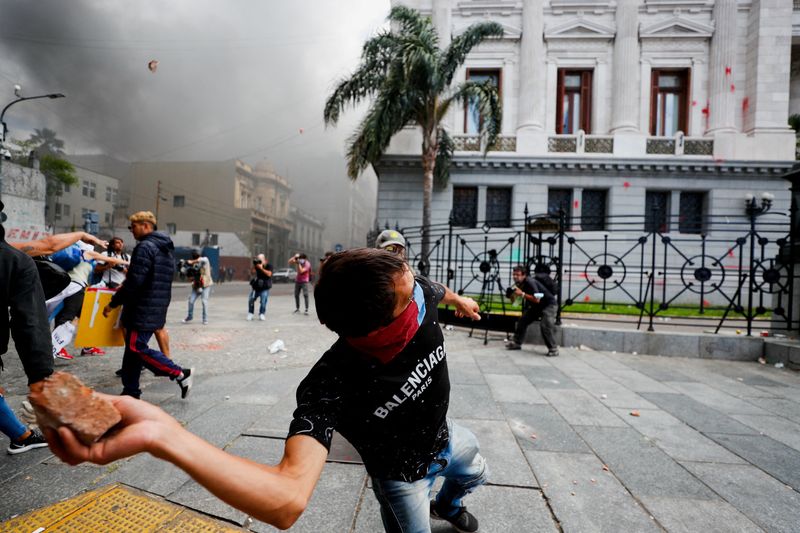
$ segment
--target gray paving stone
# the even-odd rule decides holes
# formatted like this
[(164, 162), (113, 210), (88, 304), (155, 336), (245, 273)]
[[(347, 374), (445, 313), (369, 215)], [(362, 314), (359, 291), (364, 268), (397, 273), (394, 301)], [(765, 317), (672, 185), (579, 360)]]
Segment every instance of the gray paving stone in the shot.
[(765, 435), (800, 452), (800, 425), (784, 418), (775, 416), (743, 415), (730, 415), (735, 419), (757, 430)]
[(670, 366), (665, 365), (658, 357), (652, 357), (653, 361), (632, 361), (628, 363), (630, 368), (643, 374), (657, 381), (693, 381), (686, 373), (681, 372), (681, 368), (685, 368), (685, 365), (676, 366), (674, 360), (670, 360), (671, 364)]
[(709, 433), (709, 437), (771, 475), (796, 489), (800, 491), (800, 452), (768, 437), (759, 435), (754, 436), (748, 435), (730, 435)]
[(605, 351), (598, 351), (588, 352), (576, 351), (575, 357), (585, 362), (603, 374), (609, 370), (619, 370), (617, 371), (631, 370), (631, 368), (617, 358), (617, 354)]
[(714, 499), (713, 493), (655, 445), (631, 428), (614, 428), (580, 427), (576, 429), (598, 456), (635, 496), (684, 497), (699, 499)]
[(767, 531), (779, 533), (796, 533), (800, 518), (800, 495), (764, 472), (751, 465), (730, 465), (699, 463), (683, 463), (685, 467), (751, 520)]
[(796, 423), (800, 423), (800, 403), (783, 398), (755, 398), (750, 401), (765, 410), (777, 415), (784, 417)]
[(499, 420), (503, 419), (502, 413), (497, 405), (492, 398), (490, 390), (487, 385), (457, 385), (451, 385), (451, 391), (448, 415), (452, 418), (488, 419)]
[(608, 378), (604, 378), (586, 379), (576, 379), (576, 383), (588, 392), (603, 404), (610, 407), (622, 407), (648, 409), (657, 407), (636, 393), (629, 390), (617, 382)]
[(221, 447), (237, 437), (252, 425), (253, 421), (263, 412), (265, 406), (249, 404), (237, 404), (226, 401), (213, 407), (191, 421), (187, 426), (188, 430), (215, 445)]
[(542, 393), (551, 404), (564, 418), (570, 425), (626, 427), (626, 423), (607, 407), (583, 390), (572, 390), (542, 389)]
[(741, 434), (757, 434), (758, 432), (751, 428), (708, 406), (681, 394), (641, 393), (643, 397), (698, 431), (705, 433), (713, 432), (718, 433)]
[(448, 361), (448, 370), (451, 384), (463, 384), (482, 385), (486, 384), (483, 374), (477, 364), (471, 359), (467, 360), (455, 362), (453, 361)]
[(690, 382), (668, 382), (667, 384), (673, 389), (727, 414), (748, 414), (763, 415), (768, 413), (762, 409), (746, 401), (720, 391), (704, 383)]
[(646, 392), (655, 392), (666, 393), (675, 392), (674, 390), (647, 376), (635, 370), (609, 370), (606, 374), (613, 379), (632, 391), (639, 393)]
[(571, 379), (559, 370), (551, 366), (520, 366), (520, 371), (533, 385), (539, 389), (579, 389), (578, 385)]
[(509, 351), (508, 355), (517, 367), (551, 367), (549, 360), (550, 359), (537, 352), (533, 352), (524, 346), (520, 351)]
[(297, 405), (294, 391), (286, 394), (274, 405), (266, 408), (255, 420), (251, 426), (245, 432), (246, 434), (262, 436), (268, 436), (280, 438), (285, 438), (288, 432), (289, 426), (293, 418), (292, 415)]
[(671, 533), (728, 533), (734, 531), (738, 533), (759, 533), (764, 531), (727, 502), (719, 500), (698, 500), (683, 498), (667, 498), (643, 497), (641, 500), (643, 504), (665, 529)]
[(489, 482), (493, 484), (523, 487), (538, 487), (537, 483), (514, 435), (505, 420), (489, 420), (455, 419), (455, 421), (471, 430), (477, 438), (480, 446), (480, 452), (486, 460), (489, 470)]
[(3, 483), (0, 501), (0, 523), (14, 516), (19, 515), (73, 496), (91, 488), (99, 488), (92, 483), (103, 474), (106, 469), (90, 465), (83, 465), (76, 467), (71, 467), (58, 461), (51, 464), (42, 463), (26, 470), (23, 475), (17, 476)]
[(120, 482), (133, 487), (165, 497), (174, 492), (191, 480), (190, 476), (176, 466), (146, 454), (142, 454), (121, 462), (114, 463), (116, 469), (108, 475), (108, 482)]
[(525, 450), (525, 454), (550, 503), (556, 518), (565, 532), (608, 532), (618, 533), (622, 531), (640, 532), (661, 531), (648, 514), (610, 472), (602, 471), (602, 464), (596, 456), (589, 454), (568, 454)]
[(619, 416), (625, 418), (627, 422), (673, 459), (679, 460), (703, 462), (744, 463), (742, 459), (664, 411), (658, 410), (640, 410), (640, 417), (630, 416), (630, 409), (614, 409)]
[(569, 353), (566, 352), (558, 357), (550, 358), (549, 361), (551, 365), (559, 370), (567, 376), (576, 381), (579, 379), (588, 379), (597, 378), (599, 374), (598, 370), (580, 359)]
[[(485, 486), (478, 489), (464, 501), (469, 509), (478, 519), (481, 533), (504, 533), (530, 531), (535, 532), (557, 532), (558, 530), (544, 499), (540, 491), (533, 489), (529, 489), (494, 486)], [(431, 524), (437, 527), (431, 531), (453, 532), (454, 530), (445, 522), (433, 520)]]
[(532, 404), (544, 404), (548, 402), (537, 389), (522, 375), (494, 374), (486, 373), (484, 376), (490, 388), (495, 402), (514, 402)]
[(504, 403), (502, 407), (509, 426), (523, 450), (560, 452), (569, 453), (591, 453), (591, 451), (582, 439), (555, 409), (549, 405), (528, 405), (512, 403)]
[(483, 373), (516, 375), (519, 371), (518, 369), (511, 359), (511, 358), (504, 354), (488, 356), (485, 354), (482, 356), (476, 356), (475, 360), (478, 366)]
[[(52, 452), (47, 448), (34, 449), (22, 454), (11, 455), (6, 453), (6, 449), (9, 444), (7, 439), (0, 441), (0, 485), (4, 484), (10, 479), (19, 475), (24, 475), (26, 471), (45, 461), (49, 458), (53, 457)], [(2, 438), (6, 439), (5, 434)]]

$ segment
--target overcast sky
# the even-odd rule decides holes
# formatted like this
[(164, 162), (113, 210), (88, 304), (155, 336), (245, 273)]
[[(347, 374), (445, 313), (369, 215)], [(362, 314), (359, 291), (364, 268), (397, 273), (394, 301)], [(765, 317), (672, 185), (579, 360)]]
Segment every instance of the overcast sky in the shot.
[[(351, 72), (358, 63), (362, 42), (382, 27), (389, 9), (389, 0), (36, 0), (0, 0), (0, 106), (14, 99), (14, 84), (21, 84), (24, 96), (61, 91), (67, 99), (22, 102), (5, 114), (11, 137), (26, 139), (34, 128), (53, 128), (66, 143), (67, 153), (104, 153), (128, 160), (197, 160), (241, 158), (251, 163), (268, 158), (279, 172), (292, 174), (298, 158), (342, 155), (345, 138), (351, 133), (359, 113), (348, 113), (338, 128), (325, 130), (322, 119), (322, 104), (337, 80)], [(150, 60), (158, 60), (157, 72), (147, 70)]]

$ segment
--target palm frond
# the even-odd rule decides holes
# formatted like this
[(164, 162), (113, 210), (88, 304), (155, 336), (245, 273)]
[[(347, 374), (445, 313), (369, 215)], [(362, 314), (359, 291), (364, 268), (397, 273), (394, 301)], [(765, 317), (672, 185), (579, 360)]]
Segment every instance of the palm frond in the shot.
[(434, 28), (430, 17), (424, 16), (416, 10), (402, 5), (397, 5), (392, 8), (388, 17), (389, 21), (395, 23), (399, 26), (400, 33), (413, 35)]
[(386, 73), (392, 60), (395, 59), (398, 46), (397, 37), (389, 33), (382, 33), (366, 42), (362, 51), (362, 62), (358, 69), (348, 78), (341, 80), (325, 103), (324, 112), (324, 119), (326, 124), (336, 125), (341, 113), (349, 104), (355, 106), (359, 101), (374, 94), (385, 80)]
[(499, 134), (502, 121), (502, 109), (497, 88), (489, 79), (483, 82), (468, 81), (459, 85), (451, 96), (440, 104), (450, 106), (454, 102), (473, 103), (477, 105), (481, 127), (480, 132), (486, 141), (486, 151), (494, 144)]
[(443, 52), (439, 68), (442, 76), (442, 86), (445, 87), (451, 83), (456, 71), (465, 60), (470, 51), (476, 46), (487, 39), (493, 37), (502, 37), (504, 30), (500, 24), (493, 22), (484, 22), (471, 25), (466, 31), (453, 39), (447, 49)]

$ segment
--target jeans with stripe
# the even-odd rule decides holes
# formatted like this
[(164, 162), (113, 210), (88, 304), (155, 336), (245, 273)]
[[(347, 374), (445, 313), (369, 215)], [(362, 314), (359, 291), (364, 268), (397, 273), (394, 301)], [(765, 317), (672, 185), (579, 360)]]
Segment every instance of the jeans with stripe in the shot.
[(431, 532), (429, 508), (430, 491), (438, 477), (444, 477), (444, 482), (441, 489), (436, 496), (437, 508), (441, 510), (450, 509), (453, 515), (463, 506), (462, 499), (478, 487), (486, 482), (488, 474), (485, 459), (480, 455), (478, 442), (475, 436), (466, 428), (448, 420), (449, 438), (448, 446), (436, 456), (429, 467), (426, 477), (413, 482), (372, 478), (373, 491), (380, 505), (381, 516), (386, 533), (427, 533)]
[(123, 395), (127, 395), (138, 398), (142, 395), (139, 386), (140, 375), (142, 368), (146, 368), (158, 376), (167, 376), (172, 380), (180, 376), (183, 371), (182, 367), (178, 365), (160, 351), (149, 348), (147, 344), (153, 333), (149, 331), (140, 331), (128, 329), (125, 333), (125, 349), (123, 357), (122, 372)]

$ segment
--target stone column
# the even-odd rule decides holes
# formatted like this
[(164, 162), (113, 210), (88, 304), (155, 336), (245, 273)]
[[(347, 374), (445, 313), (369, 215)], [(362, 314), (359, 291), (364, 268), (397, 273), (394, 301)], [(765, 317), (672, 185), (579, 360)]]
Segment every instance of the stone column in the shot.
[(451, 17), (451, 0), (433, 0), (432, 13), (432, 19), (437, 31), (439, 39), (439, 44), (440, 48), (445, 49), (450, 43), (452, 38)]
[(544, 130), (545, 119), (546, 87), (546, 68), (545, 57), (546, 53), (543, 38), (544, 29), (543, 18), (543, 0), (523, 0), (522, 19), (522, 33), (520, 42), (519, 83), (517, 129), (518, 133), (524, 130), (540, 132)]
[(735, 113), (736, 109), (736, 95), (734, 83), (733, 68), (736, 61), (737, 31), (737, 0), (716, 0), (713, 9), (713, 17), (715, 27), (711, 42), (709, 69), (709, 125), (707, 133), (736, 133)]
[(638, 12), (640, 0), (618, 0), (616, 11), (616, 35), (614, 44), (613, 81), (613, 107), (612, 132), (628, 133), (638, 132), (638, 108), (640, 99), (639, 88), (639, 74), (640, 48), (638, 38), (638, 27), (639, 23)]

